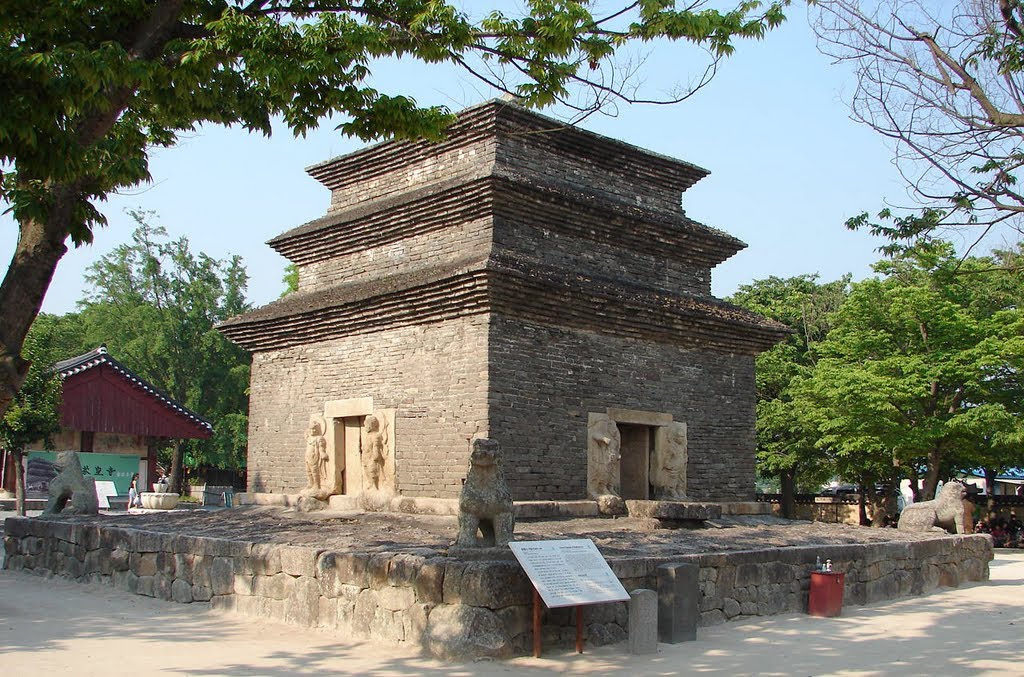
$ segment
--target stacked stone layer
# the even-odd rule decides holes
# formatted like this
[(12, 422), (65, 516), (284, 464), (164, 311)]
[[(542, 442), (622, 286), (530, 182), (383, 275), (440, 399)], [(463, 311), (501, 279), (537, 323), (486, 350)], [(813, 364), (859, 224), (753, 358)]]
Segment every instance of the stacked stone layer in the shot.
[[(107, 585), (133, 593), (181, 603), (208, 602), (215, 608), (302, 625), (331, 629), (347, 636), (422, 647), (446, 659), (478, 655), (505, 656), (528, 653), (532, 646), (530, 583), (517, 563), (508, 559), (465, 561), (429, 550), (402, 552), (335, 552), (314, 548), (188, 536), (54, 520), (9, 518), (5, 523), (6, 568)], [(707, 626), (731, 619), (806, 611), (810, 574), (818, 557), (832, 559), (835, 572), (845, 572), (844, 605), (863, 605), (988, 579), (992, 547), (987, 535), (944, 537), (925, 541), (779, 548), (767, 550), (661, 557), (611, 558), (610, 567), (628, 591), (640, 588), (657, 589), (657, 566), (675, 562), (699, 564), (700, 625)], [(585, 607), (586, 641), (592, 645), (625, 640), (628, 623), (625, 602)], [(571, 646), (575, 638), (573, 609), (545, 610), (543, 629), (545, 645)]]
[(250, 490), (292, 494), (304, 486), (301, 457), (304, 421), (327, 401), (371, 397), (376, 408), (396, 409), (396, 482), (399, 493), (455, 499), (468, 465), (468, 438), (484, 434), (500, 442), (515, 500), (572, 500), (586, 497), (586, 413), (615, 408), (659, 412), (689, 424), (689, 485), (696, 500), (746, 501), (753, 498), (753, 358), (786, 334), (786, 328), (710, 296), (711, 269), (745, 246), (738, 239), (689, 219), (680, 207), (680, 194), (708, 173), (701, 168), (561, 124), (505, 102), (492, 102), (464, 111), (441, 144), (387, 142), (310, 168), (309, 173), (333, 191), (331, 208), (325, 216), (274, 238), (269, 243), (298, 266), (299, 291), (220, 327), (229, 338), (253, 352), (249, 446)]

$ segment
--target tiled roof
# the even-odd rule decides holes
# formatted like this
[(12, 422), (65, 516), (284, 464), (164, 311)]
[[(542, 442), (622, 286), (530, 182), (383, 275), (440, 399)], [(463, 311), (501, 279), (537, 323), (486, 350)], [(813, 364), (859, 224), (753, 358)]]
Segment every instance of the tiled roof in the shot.
[(52, 368), (64, 379), (74, 375), (106, 364), (135, 387), (147, 393), (170, 410), (185, 417), (202, 428), (212, 431), (212, 424), (148, 382), (111, 356), (103, 344), (93, 351), (55, 363)]

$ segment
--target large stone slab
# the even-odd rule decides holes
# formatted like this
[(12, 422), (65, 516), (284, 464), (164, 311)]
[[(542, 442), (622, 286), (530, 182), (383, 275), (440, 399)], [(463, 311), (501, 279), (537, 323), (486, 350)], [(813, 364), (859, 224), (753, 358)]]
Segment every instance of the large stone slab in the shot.
[(722, 513), (721, 505), (714, 503), (638, 500), (627, 500), (626, 505), (629, 516), (636, 518), (658, 519), (664, 522), (695, 523), (721, 518)]

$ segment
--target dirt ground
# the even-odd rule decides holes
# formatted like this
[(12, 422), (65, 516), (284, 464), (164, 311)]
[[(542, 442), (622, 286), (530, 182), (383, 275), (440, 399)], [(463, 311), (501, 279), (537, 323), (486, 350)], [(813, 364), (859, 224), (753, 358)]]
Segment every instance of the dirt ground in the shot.
[(99, 586), (0, 570), (0, 674), (13, 676), (71, 674), (80, 677), (136, 677), (140, 675), (225, 677), (318, 675), (435, 675), (449, 677), (485, 675), (678, 675), (928, 675), (1022, 675), (1021, 629), (1024, 624), (1024, 551), (999, 550), (992, 564), (992, 580), (866, 607), (844, 608), (840, 617), (818, 618), (795, 613), (698, 629), (698, 641), (658, 645), (658, 654), (631, 656), (626, 643), (590, 648), (580, 655), (568, 650), (546, 650), (541, 658), (524, 657), (508, 661), (445, 664), (407, 649), (353, 640), (337, 634), (211, 611), (208, 604), (179, 605)]
[[(443, 554), (454, 541), (457, 533), (456, 517), (383, 513), (361, 513), (328, 511), (304, 513), (278, 507), (248, 506), (226, 510), (179, 510), (139, 514), (113, 513), (94, 518), (66, 518), (71, 520), (100, 519), (107, 525), (256, 542), (315, 546), (341, 551), (380, 552), (403, 551), (424, 554)], [(721, 518), (700, 529), (651, 529), (648, 521), (629, 518), (585, 518), (518, 521), (515, 530), (516, 540), (591, 538), (606, 557), (670, 555), (760, 549), (800, 545), (861, 543), (918, 540), (938, 537), (941, 533), (915, 534), (895, 530), (789, 520), (760, 516)]]

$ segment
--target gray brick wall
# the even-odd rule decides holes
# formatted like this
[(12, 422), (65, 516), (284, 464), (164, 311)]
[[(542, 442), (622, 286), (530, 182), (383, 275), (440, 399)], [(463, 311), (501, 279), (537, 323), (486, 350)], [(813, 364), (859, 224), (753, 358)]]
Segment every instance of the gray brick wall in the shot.
[(421, 269), (428, 266), (460, 259), (485, 258), (491, 247), (490, 218), (484, 218), (465, 223), (458, 223), (437, 231), (408, 237), (396, 242), (392, 242), (299, 267), (299, 290), (306, 290), (329, 287), (344, 282), (358, 282)]
[(306, 430), (311, 412), (323, 410), (325, 401), (371, 396), (375, 409), (397, 408), (395, 431), (398, 490), (405, 495), (457, 498), (468, 463), (468, 439), (476, 433), (487, 435), (487, 387), (486, 352), (488, 325), (485, 316), (479, 315), (437, 323), (346, 337), (313, 346), (255, 353), (252, 368), (252, 391), (260, 394), (251, 399), (249, 437), (249, 490), (258, 492), (295, 493), (307, 484), (303, 460)]
[(586, 486), (586, 446), (587, 412), (603, 412), (609, 407), (668, 413), (687, 424), (689, 441), (688, 492), (695, 500), (752, 500), (754, 492), (754, 374), (752, 357), (683, 349), (676, 346), (520, 322), (495, 316), (491, 324), (490, 431), (505, 451), (506, 471), (516, 500), (585, 498)]

